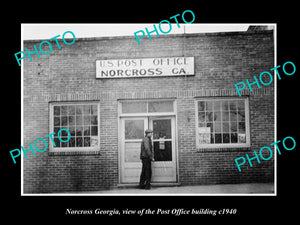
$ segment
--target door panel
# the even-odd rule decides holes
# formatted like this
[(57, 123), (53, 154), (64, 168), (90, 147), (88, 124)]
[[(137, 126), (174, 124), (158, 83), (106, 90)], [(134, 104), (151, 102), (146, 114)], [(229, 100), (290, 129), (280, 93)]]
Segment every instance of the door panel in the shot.
[(128, 163), (139, 163), (140, 161), (140, 147), (141, 143), (139, 142), (125, 142), (125, 154), (124, 152), (125, 158), (125, 162)]
[(175, 117), (150, 117), (149, 125), (153, 132), (153, 145), (154, 155), (155, 161), (151, 164), (153, 165), (152, 170), (152, 182), (177, 182), (176, 170), (176, 166), (175, 141)]
[(158, 119), (152, 118), (152, 122), (153, 132), (153, 140), (156, 140), (160, 138), (171, 139), (172, 137), (171, 123), (171, 119)]
[(175, 117), (132, 117), (128, 118), (121, 118), (120, 123), (120, 164), (121, 183), (135, 183), (139, 182), (142, 164), (140, 158), (140, 148), (142, 139), (144, 136), (144, 131), (149, 128), (153, 130), (153, 136), (152, 136), (154, 156), (155, 160), (152, 164), (152, 182), (176, 182), (177, 180), (176, 172), (175, 131)]
[(168, 141), (162, 140), (164, 141), (154, 141), (153, 145), (154, 147), (154, 157), (156, 162), (161, 161), (172, 161), (172, 141)]
[(140, 151), (141, 142), (144, 135), (144, 130), (148, 128), (148, 121), (146, 117), (140, 117), (136, 118), (121, 118), (121, 129), (120, 133), (121, 147), (120, 145), (121, 151), (120, 157), (121, 163), (121, 183), (132, 183), (139, 182), (139, 179), (141, 170)]

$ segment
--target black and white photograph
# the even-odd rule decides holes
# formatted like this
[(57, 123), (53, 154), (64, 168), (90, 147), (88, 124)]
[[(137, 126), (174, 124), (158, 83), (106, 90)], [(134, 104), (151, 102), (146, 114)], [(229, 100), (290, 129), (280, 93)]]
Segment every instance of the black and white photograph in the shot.
[(114, 2), (112, 7), (106, 2), (89, 2), (41, 3), (27, 2), (26, 4), (5, 8), (3, 15), (2, 89), (3, 147), (2, 162), (4, 177), (2, 184), (4, 200), (3, 218), (7, 221), (28, 223), (91, 223), (95, 224), (112, 223), (119, 219), (122, 223), (143, 222), (192, 223), (238, 222), (271, 223), (280, 219), (293, 220), (299, 208), (295, 203), (297, 192), (298, 153), (296, 144), (298, 131), (297, 112), (297, 46), (296, 5), (286, 2), (264, 5), (256, 2), (235, 4), (214, 2), (204, 5), (201, 1), (196, 8), (175, 2), (169, 4)]
[[(275, 194), (275, 154), (266, 150), (259, 152), (260, 148), (275, 143), (275, 71), (269, 70), (275, 67), (276, 24), (183, 24), (179, 26), (175, 23), (156, 24), (22, 24), (23, 51), (17, 55), (23, 71), (23, 132), (22, 177), (22, 194), (111, 195), (197, 195)], [(94, 36), (80, 37), (88, 31)], [(169, 30), (174, 30), (175, 34), (162, 34)], [(287, 72), (294, 68), (290, 65), (286, 65)]]

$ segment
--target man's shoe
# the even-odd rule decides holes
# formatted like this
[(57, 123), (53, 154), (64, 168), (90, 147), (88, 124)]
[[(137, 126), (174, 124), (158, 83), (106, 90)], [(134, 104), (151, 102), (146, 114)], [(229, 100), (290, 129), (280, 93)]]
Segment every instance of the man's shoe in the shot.
[(147, 186), (143, 189), (150, 190), (151, 188), (151, 186)]
[(139, 189), (145, 189), (145, 185), (139, 185), (139, 187), (138, 185)]

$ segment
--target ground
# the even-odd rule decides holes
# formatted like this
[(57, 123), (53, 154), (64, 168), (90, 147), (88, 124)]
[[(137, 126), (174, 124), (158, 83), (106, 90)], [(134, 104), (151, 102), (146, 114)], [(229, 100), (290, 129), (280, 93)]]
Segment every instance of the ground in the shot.
[(139, 189), (136, 187), (117, 188), (112, 190), (87, 192), (73, 193), (71, 194), (104, 194), (115, 195), (113, 194), (122, 195), (136, 195), (134, 194), (141, 195), (149, 195), (147, 194), (156, 195), (170, 195), (168, 194), (174, 195), (178, 194), (180, 195), (184, 194), (190, 195), (197, 194), (195, 195), (203, 194), (205, 195), (216, 194), (266, 194), (270, 195), (274, 194), (274, 188), (275, 188), (273, 183), (248, 183), (246, 184), (233, 184), (211, 185), (184, 186), (161, 187), (153, 186), (151, 190), (147, 190)]

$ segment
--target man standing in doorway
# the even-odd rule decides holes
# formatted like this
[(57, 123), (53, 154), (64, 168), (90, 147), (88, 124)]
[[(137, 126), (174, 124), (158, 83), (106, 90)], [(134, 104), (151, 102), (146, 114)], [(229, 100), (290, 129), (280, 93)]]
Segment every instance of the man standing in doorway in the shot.
[(151, 189), (151, 184), (150, 184), (152, 172), (151, 169), (151, 161), (154, 161), (154, 156), (153, 151), (151, 138), (153, 131), (149, 129), (148, 128), (145, 132), (145, 136), (142, 141), (141, 145), (141, 149), (140, 158), (142, 161), (142, 169), (140, 177), (139, 187), (142, 189)]

